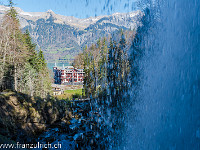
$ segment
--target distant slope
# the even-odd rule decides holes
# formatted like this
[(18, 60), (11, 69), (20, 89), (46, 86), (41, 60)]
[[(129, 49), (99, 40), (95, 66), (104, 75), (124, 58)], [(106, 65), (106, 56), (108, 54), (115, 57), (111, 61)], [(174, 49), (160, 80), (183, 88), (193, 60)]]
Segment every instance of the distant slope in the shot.
[[(78, 54), (81, 50), (83, 46), (88, 45), (95, 42), (100, 37), (108, 37), (109, 35), (122, 29), (125, 30), (134, 30), (140, 24), (139, 21), (143, 14), (141, 11), (137, 11), (128, 13), (117, 13), (107, 16), (92, 17), (84, 19), (79, 19), (74, 17), (64, 16), (56, 14), (51, 10), (44, 12), (25, 12), (19, 8), (16, 7), (22, 30), (24, 31), (27, 29), (29, 30), (33, 39), (37, 44), (44, 52), (46, 58), (48, 62), (53, 62), (56, 60), (60, 60), (60, 62), (64, 61), (64, 62), (72, 60), (74, 56)], [(2, 18), (5, 13), (10, 8), (0, 5), (0, 18), (2, 21)]]

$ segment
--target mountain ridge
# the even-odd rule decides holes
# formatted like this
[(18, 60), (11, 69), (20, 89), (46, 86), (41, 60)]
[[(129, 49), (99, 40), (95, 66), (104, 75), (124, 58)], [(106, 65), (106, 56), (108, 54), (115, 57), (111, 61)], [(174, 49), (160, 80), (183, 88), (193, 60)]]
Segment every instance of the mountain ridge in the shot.
[[(18, 14), (18, 19), (19, 19), (22, 31), (28, 29), (34, 42), (42, 49), (48, 62), (52, 62), (56, 60), (68, 60), (72, 58), (76, 55), (81, 51), (83, 46), (92, 44), (98, 39), (104, 37), (108, 37), (109, 35), (122, 29), (125, 30), (135, 30), (140, 24), (140, 20), (143, 15), (143, 13), (139, 10), (133, 12), (125, 13), (115, 13), (111, 15), (107, 15), (87, 18), (83, 19), (76, 18), (72, 16), (65, 16), (56, 14), (51, 10), (44, 12), (24, 12), (21, 8), (15, 7)], [(9, 10), (9, 7), (4, 6), (0, 4), (0, 20), (4, 16), (5, 12)]]

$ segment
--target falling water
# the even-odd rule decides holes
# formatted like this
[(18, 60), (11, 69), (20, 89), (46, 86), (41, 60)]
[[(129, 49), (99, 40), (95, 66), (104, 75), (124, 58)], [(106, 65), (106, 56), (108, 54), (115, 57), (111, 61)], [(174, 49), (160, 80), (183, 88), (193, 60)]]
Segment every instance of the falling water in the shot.
[(137, 91), (130, 90), (129, 93), (133, 94), (132, 101), (136, 101), (129, 113), (127, 122), (128, 128), (125, 134), (126, 137), (124, 147), (127, 149), (143, 149), (147, 150), (164, 149), (193, 149), (195, 150), (200, 149), (200, 0), (169, 0), (165, 1), (159, 0), (152, 0), (152, 2), (143, 2), (145, 3), (144, 7), (149, 7), (150, 13), (149, 19), (150, 21), (150, 26), (147, 32), (142, 39), (141, 46), (145, 52), (139, 63), (140, 73), (140, 82)]
[[(114, 93), (115, 89), (112, 85), (114, 81), (111, 82), (106, 94), (112, 93), (110, 97), (106, 97), (99, 98), (100, 106), (96, 101), (89, 105), (91, 108), (87, 110), (89, 114), (84, 115), (78, 120), (74, 119), (72, 125), (69, 126), (71, 135), (67, 135), (67, 140), (63, 138), (63, 133), (55, 139), (66, 142), (65, 147), (69, 146), (71, 141), (71, 147), (79, 149), (91, 149), (92, 145), (96, 149), (106, 149), (149, 150), (163, 150), (167, 149), (172, 150), (176, 149), (179, 150), (196, 150), (200, 149), (200, 0), (140, 0), (140, 8), (144, 9), (145, 16), (143, 18), (143, 24), (137, 32), (138, 38), (130, 49), (130, 56), (133, 61), (131, 68), (132, 74), (136, 75), (132, 80), (130, 77), (131, 86), (127, 94), (123, 88), (123, 101), (118, 98)], [(116, 109), (111, 102), (116, 102), (129, 103), (126, 105), (120, 104), (124, 110)], [(86, 104), (81, 104), (78, 112), (83, 110)], [(132, 107), (125, 108), (130, 103)], [(49, 131), (43, 135), (49, 136)], [(55, 128), (52, 133), (55, 137)], [(114, 74), (119, 73), (115, 69)], [(135, 48), (141, 52), (136, 52)], [(117, 120), (120, 125), (116, 125)], [(75, 145), (74, 141), (78, 141)]]

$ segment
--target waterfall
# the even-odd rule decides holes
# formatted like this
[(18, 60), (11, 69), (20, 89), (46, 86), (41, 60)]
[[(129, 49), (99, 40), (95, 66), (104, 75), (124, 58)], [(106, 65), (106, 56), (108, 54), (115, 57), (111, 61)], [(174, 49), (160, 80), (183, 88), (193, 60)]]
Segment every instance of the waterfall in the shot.
[[(140, 44), (144, 51), (144, 54), (139, 63), (140, 79), (139, 88), (129, 91), (130, 94), (133, 94), (131, 101), (136, 101), (128, 112), (127, 127), (125, 134), (124, 148), (140, 150), (172, 149), (200, 149), (200, 0), (169, 0), (165, 1), (161, 0), (152, 0), (151, 2), (143, 1), (142, 7), (148, 7), (150, 11), (150, 25)], [(135, 98), (134, 94), (137, 90), (137, 95)], [(134, 53), (132, 49), (130, 53)]]

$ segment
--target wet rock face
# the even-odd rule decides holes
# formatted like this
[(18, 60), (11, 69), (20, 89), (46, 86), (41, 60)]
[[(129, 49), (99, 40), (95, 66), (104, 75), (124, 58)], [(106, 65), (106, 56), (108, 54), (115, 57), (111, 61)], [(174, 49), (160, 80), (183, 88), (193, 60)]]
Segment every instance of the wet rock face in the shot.
[(109, 130), (110, 129), (106, 128), (105, 123), (101, 117), (101, 116), (98, 111), (96, 111), (92, 110), (92, 105), (90, 101), (85, 101), (87, 102), (78, 102), (74, 103), (71, 107), (72, 111), (72, 118), (67, 122), (63, 122), (57, 126), (53, 126), (49, 128), (38, 137), (38, 141), (36, 142), (45, 143), (61, 143), (63, 149), (101, 149), (105, 149), (107, 148), (108, 140), (105, 135)]
[(55, 101), (50, 99), (45, 101), (41, 99), (33, 99), (26, 95), (19, 93), (8, 91), (10, 92), (5, 92), (0, 94), (0, 127), (1, 125), (0, 131), (0, 135), (7, 137), (16, 141), (20, 139), (20, 141), (28, 142), (29, 141), (33, 140), (25, 136), (32, 137), (37, 136), (37, 134), (42, 132), (49, 126), (57, 122), (61, 122), (61, 120), (66, 120), (65, 117), (71, 118), (70, 117), (66, 105), (63, 104), (65, 103)]

